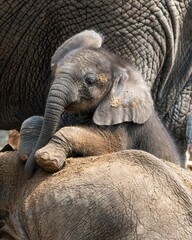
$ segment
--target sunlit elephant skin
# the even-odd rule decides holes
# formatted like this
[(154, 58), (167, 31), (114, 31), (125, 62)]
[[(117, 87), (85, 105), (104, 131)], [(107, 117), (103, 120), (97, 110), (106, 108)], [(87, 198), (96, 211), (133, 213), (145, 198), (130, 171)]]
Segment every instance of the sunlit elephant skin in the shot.
[(145, 152), (132, 150), (97, 157), (79, 158), (70, 158), (67, 162), (65, 168), (59, 172), (51, 175), (45, 173), (42, 169), (38, 169), (37, 173), (32, 179), (28, 180), (25, 174), (23, 165), (15, 153), (1, 154), (0, 161), (0, 237), (4, 239), (26, 240), (31, 239), (39, 240), (46, 239), (62, 240), (60, 239), (74, 240), (81, 239), (86, 240), (111, 239), (109, 240), (132, 239), (144, 239), (151, 240), (158, 239), (191, 240), (192, 232), (192, 217), (191, 213), (192, 205), (192, 175), (188, 172), (170, 163), (166, 163)]
[[(190, 91), (192, 91), (191, 77), (192, 65), (191, 51), (192, 19), (192, 8), (191, 0), (143, 1), (119, 1), (99, 1), (95, 2), (83, 1), (52, 1), (48, 0), (30, 1), (3, 1), (1, 7), (0, 32), (0, 56), (1, 60), (0, 79), (0, 129), (19, 129), (24, 120), (33, 115), (43, 115), (46, 101), (51, 81), (50, 60), (57, 47), (67, 39), (77, 33), (85, 29), (94, 29), (102, 33), (105, 37), (105, 46), (129, 61), (140, 70), (151, 89), (158, 112), (168, 127), (181, 142), (185, 137), (187, 114), (192, 108)], [(186, 150), (186, 143), (184, 149)]]

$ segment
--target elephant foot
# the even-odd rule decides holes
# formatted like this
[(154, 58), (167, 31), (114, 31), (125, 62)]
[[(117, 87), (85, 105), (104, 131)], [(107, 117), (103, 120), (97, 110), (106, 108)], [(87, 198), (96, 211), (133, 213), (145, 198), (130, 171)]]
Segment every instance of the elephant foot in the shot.
[(44, 147), (35, 152), (35, 159), (38, 165), (48, 172), (56, 172), (58, 171), (64, 166), (66, 157), (65, 153), (60, 149), (56, 148), (51, 142)]

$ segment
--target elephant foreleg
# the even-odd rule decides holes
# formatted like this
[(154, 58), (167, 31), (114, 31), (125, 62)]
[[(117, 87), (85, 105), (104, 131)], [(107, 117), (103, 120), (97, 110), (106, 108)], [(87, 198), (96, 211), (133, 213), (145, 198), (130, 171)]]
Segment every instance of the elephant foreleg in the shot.
[(76, 155), (77, 156), (87, 156), (100, 155), (121, 150), (122, 150), (121, 142), (119, 139), (118, 134), (113, 134), (109, 131), (100, 131), (99, 129), (80, 127), (63, 127), (55, 134), (47, 145), (36, 152), (35, 157), (37, 163), (44, 169), (49, 172), (54, 172), (60, 170), (63, 166), (67, 157)]

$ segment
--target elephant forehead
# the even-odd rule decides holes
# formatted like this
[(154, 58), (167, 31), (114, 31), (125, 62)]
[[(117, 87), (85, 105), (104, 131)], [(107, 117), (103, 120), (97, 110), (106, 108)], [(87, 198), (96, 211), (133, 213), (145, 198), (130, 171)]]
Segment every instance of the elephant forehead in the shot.
[(107, 67), (109, 64), (106, 57), (96, 50), (88, 49), (85, 49), (81, 50), (75, 50), (73, 51), (65, 57), (63, 63), (69, 62), (72, 63), (76, 63), (82, 65), (83, 68), (86, 65), (84, 64), (92, 65), (96, 65), (97, 67), (105, 65), (103, 66)]

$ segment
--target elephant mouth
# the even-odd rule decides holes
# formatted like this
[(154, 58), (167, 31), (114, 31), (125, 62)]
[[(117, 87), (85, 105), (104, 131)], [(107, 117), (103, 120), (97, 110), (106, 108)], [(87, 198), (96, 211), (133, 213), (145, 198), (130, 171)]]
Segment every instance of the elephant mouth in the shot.
[(65, 107), (65, 111), (70, 112), (89, 112), (95, 109), (96, 109), (97, 104), (97, 100), (93, 98), (86, 98), (86, 97), (80, 100), (81, 101), (76, 101), (72, 103)]
[(65, 111), (68, 112), (78, 112), (79, 107), (78, 109), (77, 105), (73, 104), (68, 105), (66, 108), (65, 106)]

